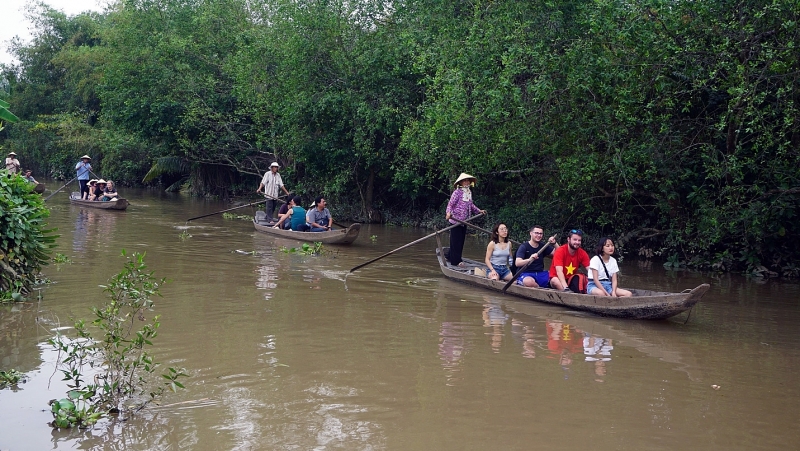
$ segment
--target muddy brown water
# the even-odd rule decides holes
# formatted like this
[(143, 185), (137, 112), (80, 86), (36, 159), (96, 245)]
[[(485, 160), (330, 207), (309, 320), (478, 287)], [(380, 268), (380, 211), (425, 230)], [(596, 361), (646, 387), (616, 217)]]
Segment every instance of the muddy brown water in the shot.
[[(50, 224), (59, 229), (58, 249), (73, 263), (48, 266), (43, 273), (54, 282), (42, 290), (42, 300), (0, 308), (0, 370), (18, 369), (29, 379), (17, 389), (0, 390), (0, 450), (90, 449), (95, 450), (483, 450), (487, 449), (706, 450), (797, 449), (800, 445), (800, 333), (800, 290), (795, 282), (759, 282), (736, 275), (718, 276), (669, 271), (658, 265), (624, 260), (622, 285), (677, 291), (706, 282), (713, 286), (685, 323), (686, 315), (658, 322), (605, 319), (507, 297), (443, 279), (434, 257), (434, 239), (395, 254), (348, 276), (349, 268), (429, 233), (423, 230), (367, 225), (353, 246), (328, 246), (323, 257), (284, 253), (280, 248), (300, 245), (255, 232), (250, 222), (214, 216), (186, 223), (185, 219), (227, 208), (227, 204), (150, 191), (123, 190), (131, 205), (126, 212), (99, 211), (73, 206), (59, 193), (47, 202), (53, 207)], [(58, 327), (68, 334), (72, 318), (91, 319), (90, 309), (104, 300), (101, 285), (122, 268), (121, 250), (147, 253), (146, 262), (157, 276), (169, 279), (155, 305), (162, 322), (153, 353), (164, 366), (183, 366), (191, 375), (185, 389), (122, 423), (105, 421), (86, 431), (52, 431), (47, 400), (63, 397), (66, 390), (54, 368), (55, 354), (45, 342)], [(487, 239), (479, 235), (468, 240), (464, 255), (482, 258)]]

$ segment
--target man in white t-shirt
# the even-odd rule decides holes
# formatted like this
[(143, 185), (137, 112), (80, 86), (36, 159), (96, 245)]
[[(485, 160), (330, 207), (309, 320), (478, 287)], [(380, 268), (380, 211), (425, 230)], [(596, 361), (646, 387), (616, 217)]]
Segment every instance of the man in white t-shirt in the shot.
[(288, 197), (289, 193), (282, 181), (280, 174), (278, 173), (279, 165), (277, 162), (273, 162), (270, 166), (270, 170), (265, 173), (256, 192), (263, 192), (267, 198), (265, 209), (268, 219), (272, 219), (276, 207), (278, 203), (279, 188), (283, 190)]

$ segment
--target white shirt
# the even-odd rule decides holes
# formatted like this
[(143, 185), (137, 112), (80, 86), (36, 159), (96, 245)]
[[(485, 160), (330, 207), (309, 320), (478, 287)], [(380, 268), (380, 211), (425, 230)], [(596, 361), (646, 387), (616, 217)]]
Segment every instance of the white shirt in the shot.
[[(607, 277), (606, 272), (601, 261), (601, 257), (597, 256), (591, 257), (589, 268), (598, 271), (598, 280), (606, 280), (610, 281), (610, 277)], [(609, 257), (609, 261), (605, 263), (605, 267), (608, 271), (608, 275), (613, 277), (613, 275), (619, 271), (618, 265), (616, 259), (613, 257)]]
[(16, 158), (12, 158), (8, 157), (5, 160), (5, 166), (7, 170), (11, 173), (16, 173), (20, 166), (20, 162)]
[(264, 187), (264, 193), (269, 196), (278, 197), (279, 193), (279, 189), (283, 184), (280, 174), (276, 172), (274, 173), (270, 170), (265, 173), (262, 179), (261, 183)]

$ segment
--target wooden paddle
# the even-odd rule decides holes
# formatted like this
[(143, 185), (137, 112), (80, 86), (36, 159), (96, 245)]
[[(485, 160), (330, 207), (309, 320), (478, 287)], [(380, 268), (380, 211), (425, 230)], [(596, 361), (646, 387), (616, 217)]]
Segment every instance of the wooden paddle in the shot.
[[(515, 282), (519, 275), (521, 275), (527, 267), (535, 261), (535, 260), (531, 258), (528, 263), (526, 263), (523, 267), (519, 269), (515, 275), (513, 275), (511, 280), (506, 283), (502, 290), (504, 294), (508, 288)], [(550, 245), (548, 238), (548, 243), (544, 244), (542, 248), (534, 254), (537, 258), (541, 256), (542, 252), (546, 250)], [(557, 235), (554, 235), (550, 238), (555, 239)]]
[(186, 222), (218, 214), (250, 206), (259, 204), (265, 202), (265, 200), (261, 200), (259, 201), (227, 209), (212, 213), (191, 218), (186, 220)]
[[(491, 237), (492, 233), (490, 230), (488, 230), (480, 227), (470, 223), (465, 222), (451, 216), (451, 220), (452, 219), (464, 225), (474, 228), (490, 235)], [(512, 243), (517, 245), (521, 245), (521, 243), (509, 238), (508, 241)]]
[[(461, 225), (462, 224), (455, 224), (450, 226), (423, 237), (398, 248), (357, 266), (353, 268), (349, 271), (350, 273), (356, 270), (376, 261), (394, 253), (398, 251), (411, 246), (418, 243), (430, 238), (436, 236), (441, 233), (452, 229)], [(476, 219), (484, 215), (483, 212), (468, 219), (464, 222), (467, 222)]]
[(77, 176), (76, 176), (60, 188), (52, 193), (47, 197), (43, 200), (46, 201), (55, 194), (57, 193), (67, 186), (75, 180), (77, 179)]

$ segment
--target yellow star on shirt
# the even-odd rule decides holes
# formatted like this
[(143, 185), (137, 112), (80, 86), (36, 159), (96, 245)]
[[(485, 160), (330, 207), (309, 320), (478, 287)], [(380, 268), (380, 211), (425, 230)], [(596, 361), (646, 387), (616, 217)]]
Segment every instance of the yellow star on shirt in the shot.
[(575, 269), (577, 268), (572, 265), (572, 262), (570, 262), (568, 266), (564, 267), (567, 271), (567, 275), (571, 275), (573, 274)]

